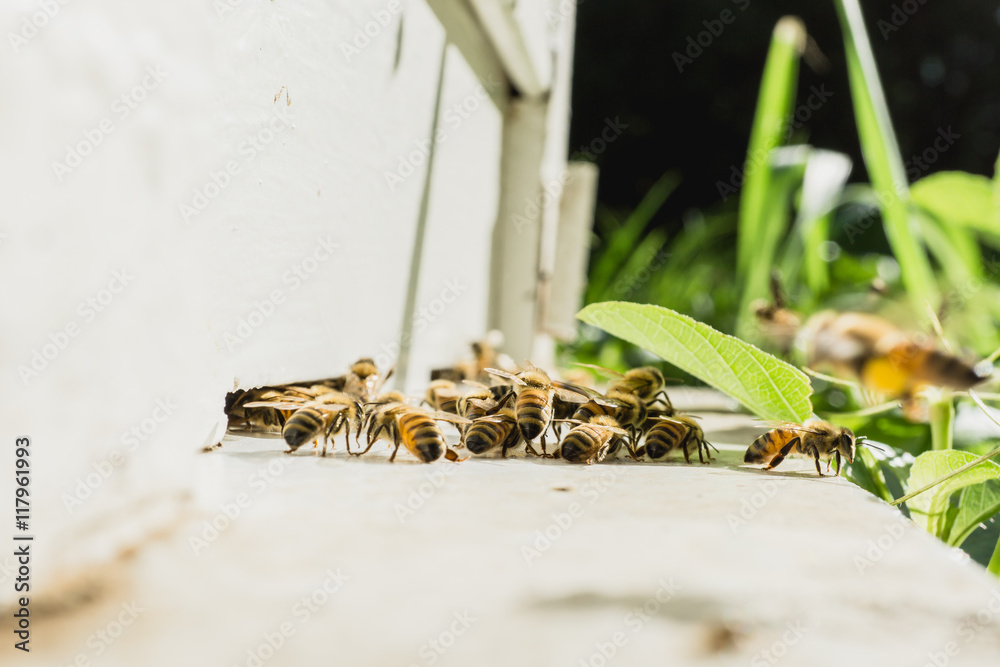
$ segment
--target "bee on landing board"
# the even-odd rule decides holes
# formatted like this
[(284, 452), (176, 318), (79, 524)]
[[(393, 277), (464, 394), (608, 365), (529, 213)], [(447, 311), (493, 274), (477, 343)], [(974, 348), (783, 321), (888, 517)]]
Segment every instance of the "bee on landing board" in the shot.
[(341, 431), (345, 432), (345, 446), (350, 454), (349, 441), (351, 426), (356, 425), (360, 431), (360, 417), (362, 409), (355, 399), (339, 392), (333, 392), (319, 396), (313, 400), (296, 400), (296, 396), (289, 396), (279, 399), (248, 403), (247, 407), (269, 407), (276, 410), (295, 410), (284, 423), (281, 434), (289, 448), (286, 453), (292, 453), (311, 440), (322, 441), (321, 455), (325, 456), (327, 442)]
[(424, 402), (436, 411), (446, 412), (452, 414), (459, 414), (457, 404), (460, 397), (456, 384), (449, 380), (434, 380), (428, 386), (424, 400)]
[(700, 462), (704, 464), (712, 461), (710, 450), (711, 445), (705, 438), (703, 430), (693, 417), (684, 415), (671, 416), (663, 414), (653, 414), (645, 423), (645, 443), (634, 451), (634, 457), (638, 458), (645, 454), (654, 460), (661, 459), (675, 449), (680, 449), (683, 453), (686, 463), (690, 464), (690, 448), (696, 448)]
[(360, 455), (368, 452), (375, 442), (381, 439), (391, 440), (394, 448), (389, 460), (394, 461), (401, 444), (422, 462), (430, 463), (444, 456), (453, 462), (459, 460), (457, 454), (447, 446), (444, 436), (436, 422), (446, 421), (458, 424), (468, 424), (469, 421), (459, 416), (442, 412), (429, 412), (407, 404), (404, 397), (396, 392), (391, 392), (387, 395), (380, 396), (380, 401), (366, 419), (368, 427), (368, 446)]
[(565, 401), (575, 403), (585, 403), (591, 398), (583, 388), (553, 380), (542, 370), (527, 363), (528, 369), (515, 374), (496, 369), (486, 369), (488, 373), (510, 380), (516, 385), (513, 390), (516, 394), (515, 409), (519, 429), (526, 442), (530, 444), (536, 438), (541, 437), (542, 454), (546, 455), (545, 435), (552, 422), (553, 414), (553, 398), (557, 395)]
[(808, 421), (803, 426), (785, 422), (757, 438), (749, 447), (744, 458), (744, 463), (767, 463), (764, 470), (771, 470), (781, 463), (789, 454), (800, 454), (813, 458), (818, 476), (824, 476), (820, 464), (821, 460), (826, 460), (828, 473), (833, 459), (837, 462), (837, 476), (841, 474), (844, 459), (853, 464), (856, 446), (868, 444), (862, 439), (858, 439), (849, 428), (835, 426), (828, 422), (816, 419)]
[(673, 415), (673, 407), (665, 389), (666, 379), (657, 368), (650, 366), (639, 367), (628, 370), (624, 374), (611, 369), (596, 365), (583, 363), (577, 365), (599, 371), (617, 379), (609, 386), (606, 394), (610, 396), (611, 392), (630, 394), (635, 396), (650, 406), (654, 406)]
[(383, 378), (379, 370), (371, 358), (363, 358), (353, 363), (345, 377), (343, 392), (360, 397), (364, 401), (373, 401), (379, 389), (393, 374), (393, 369), (389, 370)]
[[(516, 446), (521, 437), (515, 412), (511, 407), (500, 408), (496, 413), (477, 417), (467, 429), (464, 435), (464, 444), (471, 454), (481, 455), (500, 447), (502, 458), (506, 458), (508, 450)], [(528, 450), (533, 451), (528, 443)]]
[(584, 423), (573, 420), (568, 421), (576, 424), (567, 434), (560, 445), (559, 457), (571, 463), (590, 464), (603, 461), (606, 457), (620, 446), (626, 431), (618, 426), (614, 418), (607, 415), (599, 415), (589, 422)]

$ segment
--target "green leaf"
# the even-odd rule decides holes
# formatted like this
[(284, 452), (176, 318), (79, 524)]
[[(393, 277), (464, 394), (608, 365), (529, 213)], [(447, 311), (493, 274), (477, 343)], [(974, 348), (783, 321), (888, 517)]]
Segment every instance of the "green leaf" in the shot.
[(946, 541), (953, 546), (960, 546), (978, 525), (993, 516), (1000, 511), (1000, 480), (994, 479), (962, 489), (958, 504), (958, 511), (951, 525)]
[(912, 186), (911, 193), (914, 202), (932, 216), (946, 225), (956, 225), (993, 235), (1000, 231), (1000, 210), (995, 195), (993, 183), (985, 177), (963, 172), (940, 172), (921, 179)]
[(576, 315), (579, 319), (652, 352), (735, 399), (763, 419), (803, 422), (813, 414), (810, 399), (812, 388), (808, 376), (789, 364), (743, 341), (720, 332), (687, 316), (659, 306), (619, 302), (607, 302), (589, 305)]
[[(948, 512), (950, 506), (949, 499), (952, 494), (964, 488), (985, 482), (987, 480), (1000, 478), (1000, 465), (990, 461), (984, 462), (961, 473), (908, 500), (907, 505), (914, 521), (932, 534), (946, 540), (954, 515)], [(927, 451), (917, 457), (912, 467), (907, 484), (908, 492), (921, 488), (979, 458), (968, 452), (953, 450)]]
[(888, 489), (883, 471), (879, 462), (867, 448), (859, 447), (855, 455), (854, 462), (848, 465), (847, 476), (852, 482), (887, 502), (892, 502), (893, 497)]
[(836, 5), (844, 35), (850, 87), (863, 156), (881, 207), (885, 233), (900, 267), (902, 280), (919, 313), (923, 311), (925, 301), (937, 305), (939, 294), (930, 263), (919, 237), (919, 231), (910, 216), (909, 205), (910, 196), (904, 165), (893, 129), (886, 101), (858, 0), (837, 0)]

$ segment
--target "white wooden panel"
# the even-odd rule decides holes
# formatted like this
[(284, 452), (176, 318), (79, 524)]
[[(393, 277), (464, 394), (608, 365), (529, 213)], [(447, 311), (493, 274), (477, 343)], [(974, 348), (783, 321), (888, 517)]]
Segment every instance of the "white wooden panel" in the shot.
[[(33, 517), (40, 542), (34, 566), (38, 584), (56, 587), (92, 562), (109, 562), (124, 549), (173, 520), (185, 502), (193, 453), (216, 433), (225, 393), (237, 378), (243, 385), (330, 374), (400, 330), (410, 249), (424, 179), (420, 165), (391, 193), (386, 178), (429, 128), (444, 31), (423, 2), (406, 2), (402, 55), (396, 67), (398, 14), (349, 62), (340, 45), (372, 22), (385, 3), (247, 0), (235, 3), (178, 2), (167, 4), (92, 0), (68, 5), (0, 64), (0, 78), (12, 93), (0, 108), (0, 177), (8, 194), (0, 224), (0, 279), (3, 285), (0, 400), (7, 410), (0, 442), (25, 434), (34, 437)], [(315, 250), (328, 233), (341, 247), (297, 288), (283, 276)], [(277, 289), (285, 300), (230, 352), (226, 337)], [(35, 3), (19, 2), (0, 9), (0, 25), (16, 26), (38, 9)], [(86, 154), (69, 174), (52, 164), (67, 161), (67, 147)], [(0, 587), (0, 603), (10, 599), (12, 589)], [(9, 498), (10, 479), (4, 476), (0, 489)]]
[(491, 75), (480, 78), (465, 61), (456, 47), (448, 47), (426, 229), (420, 278), (416, 293), (416, 305), (406, 385), (413, 392), (425, 386), (432, 368), (448, 366), (469, 355), (469, 342), (483, 338), (487, 324), (491, 247), (499, 197), (502, 118), (489, 94), (503, 84)]

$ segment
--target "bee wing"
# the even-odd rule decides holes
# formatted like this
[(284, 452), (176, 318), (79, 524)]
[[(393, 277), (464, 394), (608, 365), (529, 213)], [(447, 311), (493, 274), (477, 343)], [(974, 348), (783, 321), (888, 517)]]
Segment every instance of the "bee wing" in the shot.
[(604, 396), (594, 396), (591, 400), (599, 405), (619, 408), (628, 406), (628, 404), (621, 400)]
[(498, 423), (502, 423), (508, 420), (507, 416), (497, 414), (495, 415), (487, 415), (479, 417), (472, 421), (472, 423), (485, 422)]
[(471, 424), (472, 421), (463, 417), (449, 413), (436, 411), (432, 411), (427, 413), (429, 417), (430, 417), (436, 421), (445, 421), (457, 424)]
[(263, 401), (256, 401), (244, 404), (244, 408), (269, 408), (285, 410), (303, 408), (309, 403), (306, 401), (279, 400), (265, 400)]
[(552, 381), (551, 383), (556, 395), (563, 401), (575, 403), (583, 403), (602, 396), (599, 392), (574, 384), (561, 381)]
[(772, 429), (779, 429), (790, 430), (798, 432), (814, 434), (820, 435), (820, 432), (797, 423), (777, 420), (759, 420), (759, 423)]
[(614, 370), (601, 366), (593, 364), (583, 363), (578, 363), (572, 364), (574, 365), (584, 367), (599, 371), (605, 374), (616, 377), (624, 377), (624, 374)]
[(490, 387), (485, 384), (472, 380), (465, 379), (463, 383), (471, 386), (478, 389), (490, 390)]
[(526, 384), (521, 378), (514, 374), (503, 371), (498, 369), (486, 368), (485, 372), (495, 376), (502, 377), (511, 381), (521, 386), (525, 386)]

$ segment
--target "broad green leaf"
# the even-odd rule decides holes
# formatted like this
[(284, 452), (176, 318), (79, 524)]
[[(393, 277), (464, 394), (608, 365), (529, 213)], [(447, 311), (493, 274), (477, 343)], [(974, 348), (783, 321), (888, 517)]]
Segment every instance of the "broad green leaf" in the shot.
[(852, 482), (887, 502), (892, 502), (893, 497), (888, 488), (880, 463), (869, 450), (863, 447), (859, 447), (855, 455), (853, 464), (848, 464), (847, 476)]
[[(950, 506), (949, 499), (952, 494), (964, 488), (990, 480), (1000, 478), (1000, 465), (990, 461), (985, 462), (965, 471), (908, 500), (907, 505), (914, 521), (932, 534), (942, 539), (946, 539), (953, 515), (949, 516), (948, 510)], [(907, 484), (908, 493), (919, 489), (969, 463), (979, 458), (968, 452), (953, 450), (942, 450), (926, 452), (917, 457), (912, 467)]]
[(589, 305), (576, 315), (579, 319), (654, 353), (735, 399), (763, 419), (803, 422), (813, 414), (810, 399), (812, 388), (808, 376), (789, 364), (743, 341), (720, 332), (687, 316), (659, 306), (619, 302), (607, 302)]
[(1000, 231), (1000, 214), (993, 183), (985, 177), (963, 172), (939, 172), (922, 179), (912, 186), (911, 193), (914, 202), (944, 225), (956, 225), (995, 235)]
[(960, 546), (978, 525), (1000, 512), (1000, 480), (992, 479), (985, 482), (968, 487), (963, 490), (959, 499), (958, 510), (950, 527), (947, 537), (947, 542), (954, 546)]
[(850, 88), (863, 156), (881, 207), (885, 233), (900, 267), (902, 280), (915, 306), (922, 312), (925, 302), (938, 303), (938, 289), (929, 260), (921, 243), (909, 210), (910, 195), (904, 165), (893, 129), (889, 112), (858, 0), (837, 0), (836, 5), (844, 36)]

